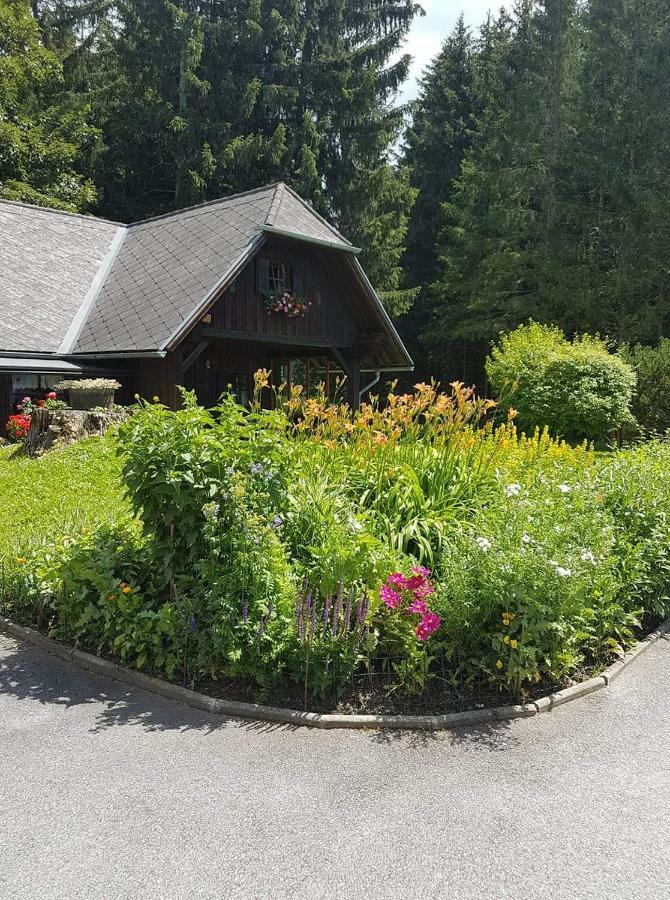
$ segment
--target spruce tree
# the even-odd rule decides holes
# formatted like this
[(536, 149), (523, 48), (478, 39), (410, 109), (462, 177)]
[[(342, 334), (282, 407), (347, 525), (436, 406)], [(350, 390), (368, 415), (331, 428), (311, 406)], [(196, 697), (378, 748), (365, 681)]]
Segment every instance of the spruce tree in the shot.
[(412, 120), (405, 137), (404, 163), (411, 171), (411, 183), (417, 192), (417, 198), (412, 214), (405, 258), (406, 284), (418, 287), (418, 297), (409, 314), (402, 321), (403, 333), (409, 342), (422, 375), (428, 374), (417, 339), (419, 334), (427, 327), (430, 310), (430, 286), (440, 275), (440, 261), (438, 250), (443, 224), (443, 206), (451, 200), (473, 129), (476, 106), (472, 83), (472, 39), (461, 15), (440, 53), (426, 70), (420, 83), (419, 97), (412, 106)]

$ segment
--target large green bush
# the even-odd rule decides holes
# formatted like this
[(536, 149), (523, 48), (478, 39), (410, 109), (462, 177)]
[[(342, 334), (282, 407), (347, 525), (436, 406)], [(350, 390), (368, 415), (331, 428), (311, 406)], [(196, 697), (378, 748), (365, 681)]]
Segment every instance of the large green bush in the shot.
[(638, 345), (625, 350), (625, 357), (636, 372), (637, 384), (632, 407), (634, 415), (640, 425), (646, 432), (662, 435), (670, 431), (670, 339), (663, 338), (656, 347)]
[(486, 369), (493, 390), (502, 403), (517, 410), (519, 427), (531, 432), (536, 428), (548, 427), (553, 434), (574, 442), (589, 440), (602, 444), (615, 430), (633, 422), (630, 410), (635, 384), (635, 372), (622, 356), (610, 353), (605, 343), (597, 337), (585, 335), (569, 341), (557, 327), (529, 323), (502, 337), (492, 349), (486, 363)]

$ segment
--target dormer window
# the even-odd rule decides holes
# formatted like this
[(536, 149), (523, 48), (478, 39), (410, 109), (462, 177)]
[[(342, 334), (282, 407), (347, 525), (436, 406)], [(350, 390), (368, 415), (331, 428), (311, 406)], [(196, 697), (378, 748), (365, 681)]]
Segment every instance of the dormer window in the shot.
[(268, 264), (268, 284), (269, 292), (273, 294), (293, 291), (293, 266), (280, 262), (271, 260)]

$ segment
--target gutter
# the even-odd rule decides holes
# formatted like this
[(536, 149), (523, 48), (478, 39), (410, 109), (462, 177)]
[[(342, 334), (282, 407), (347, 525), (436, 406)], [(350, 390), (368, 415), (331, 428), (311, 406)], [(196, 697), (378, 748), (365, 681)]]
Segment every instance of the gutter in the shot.
[(320, 247), (347, 253), (357, 256), (362, 252), (361, 248), (334, 241), (330, 241), (314, 237), (310, 237), (271, 225), (264, 225), (260, 228), (265, 233), (318, 246)]
[(371, 382), (364, 387), (360, 389), (359, 394), (359, 407), (364, 395), (379, 383), (381, 376), (381, 370), (377, 369)]
[(167, 351), (106, 351), (104, 352), (70, 354), (68, 358), (76, 360), (95, 359), (103, 360), (120, 358), (125, 359), (141, 359), (145, 358), (164, 359), (167, 355)]

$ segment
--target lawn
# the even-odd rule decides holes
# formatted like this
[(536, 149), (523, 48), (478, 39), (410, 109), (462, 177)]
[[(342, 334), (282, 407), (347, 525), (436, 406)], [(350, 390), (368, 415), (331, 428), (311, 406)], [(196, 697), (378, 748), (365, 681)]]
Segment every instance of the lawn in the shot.
[(94, 527), (103, 522), (109, 522), (128, 510), (113, 438), (109, 436), (103, 438), (93, 437), (35, 460), (16, 456), (16, 447), (0, 447), (0, 558), (5, 559), (28, 554), (35, 543), (45, 543), (66, 533)]

